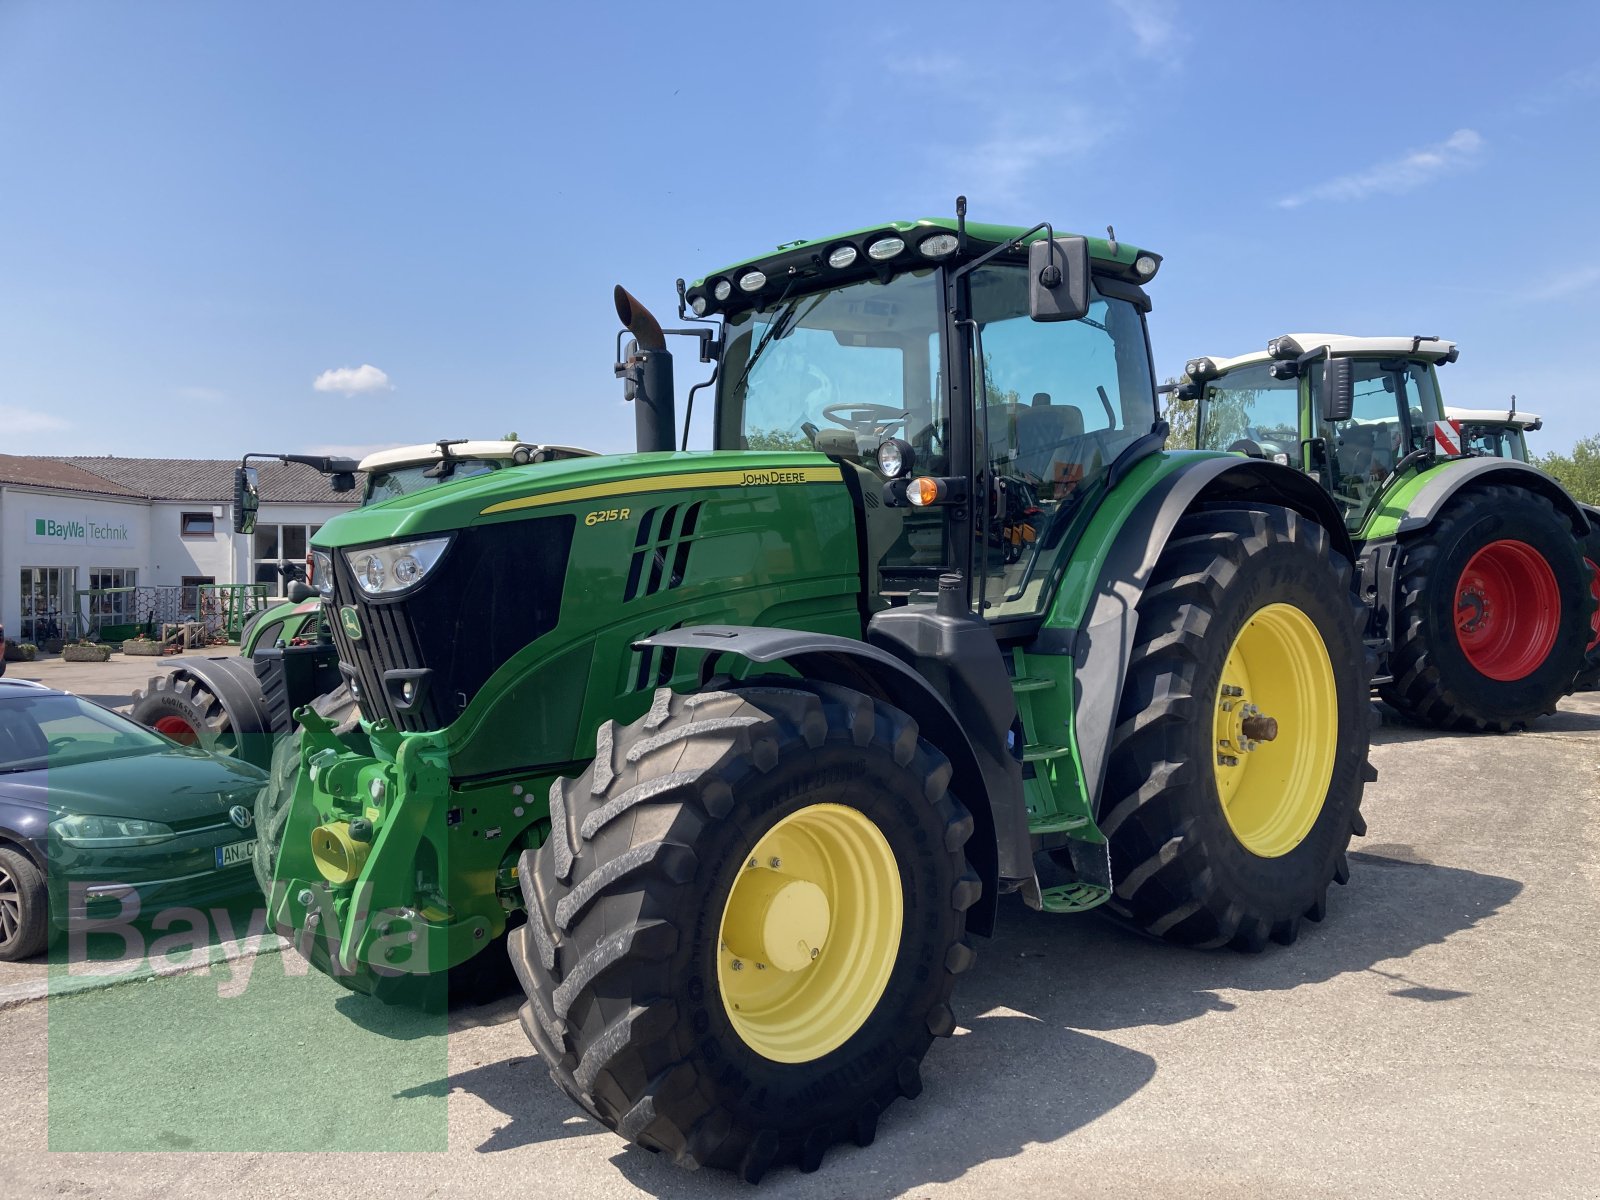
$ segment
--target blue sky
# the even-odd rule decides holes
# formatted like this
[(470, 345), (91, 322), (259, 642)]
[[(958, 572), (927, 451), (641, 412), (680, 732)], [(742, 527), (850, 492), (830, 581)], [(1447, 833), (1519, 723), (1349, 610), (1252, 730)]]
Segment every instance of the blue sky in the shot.
[[(1117, 234), (1165, 254), (1150, 325), (1164, 377), (1194, 353), (1239, 354), (1291, 329), (1438, 334), (1462, 343), (1462, 359), (1441, 378), (1449, 403), (1486, 406), (1510, 396), (1547, 418), (1538, 446), (1559, 450), (1600, 427), (1586, 380), (1600, 315), (1600, 245), (1594, 194), (1600, 150), (1600, 5), (1547, 3), (1513, 10), (1500, 3), (1304, 5), (1103, 0), (1053, 4), (566, 5), (522, 3), (112, 3), (0, 0), (0, 452), (232, 455), (500, 435), (625, 450), (633, 425), (610, 371), (616, 325), (609, 290), (619, 280), (665, 317), (673, 310), (672, 284), (796, 238), (950, 210), (963, 191), (976, 218)], [(680, 391), (699, 368), (680, 359)]]

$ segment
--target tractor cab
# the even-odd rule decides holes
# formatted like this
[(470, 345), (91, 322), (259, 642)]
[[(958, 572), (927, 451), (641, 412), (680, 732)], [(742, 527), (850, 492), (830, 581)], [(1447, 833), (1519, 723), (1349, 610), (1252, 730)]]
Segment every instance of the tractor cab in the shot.
[[(692, 309), (725, 321), (716, 391), (715, 449), (823, 454), (839, 464), (863, 519), (867, 604), (874, 611), (934, 595), (941, 575), (956, 570), (972, 580), (971, 607), (990, 620), (1027, 622), (1040, 617), (1048, 601), (1051, 573), (1076, 521), (1092, 509), (1112, 470), (1160, 447), (1151, 436), (1159, 420), (1144, 317), (1150, 306), (1142, 287), (1157, 271), (1159, 258), (1128, 244), (1075, 237), (1048, 245), (1048, 231), (922, 219), (797, 244), (710, 275), (687, 290)], [(1063, 285), (1080, 289), (1072, 309), (1039, 316), (1030, 256), (1050, 267), (1053, 253), (1063, 256)]]
[(1196, 401), (1196, 448), (1229, 451), (1272, 460), (1306, 472), (1333, 495), (1353, 532), (1362, 529), (1377, 501), (1406, 470), (1432, 461), (1434, 425), (1443, 419), (1434, 369), (1458, 356), (1455, 344), (1431, 338), (1293, 334), (1275, 339), (1265, 351), (1231, 358), (1199, 357), (1186, 363), (1187, 381), (1178, 388), (1179, 398)]
[(1506, 409), (1473, 409), (1445, 407), (1444, 416), (1460, 433), (1463, 452), (1479, 456), (1509, 459), (1525, 463), (1530, 461), (1525, 434), (1542, 428), (1542, 418), (1532, 413), (1517, 412), (1513, 406)]

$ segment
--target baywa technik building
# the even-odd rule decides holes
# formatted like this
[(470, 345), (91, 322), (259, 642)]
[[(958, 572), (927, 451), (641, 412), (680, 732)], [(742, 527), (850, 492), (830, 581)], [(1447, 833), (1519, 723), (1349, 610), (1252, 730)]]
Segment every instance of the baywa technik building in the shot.
[(260, 466), (261, 509), (253, 535), (232, 533), (233, 460), (13, 456), (0, 454), (0, 622), (11, 640), (37, 643), (106, 626), (192, 618), (215, 592), (202, 585), (260, 583), (269, 597), (281, 597), (303, 567), (310, 537), (327, 519), (353, 506), (360, 492), (333, 493), (327, 477), (299, 464), (268, 463)]

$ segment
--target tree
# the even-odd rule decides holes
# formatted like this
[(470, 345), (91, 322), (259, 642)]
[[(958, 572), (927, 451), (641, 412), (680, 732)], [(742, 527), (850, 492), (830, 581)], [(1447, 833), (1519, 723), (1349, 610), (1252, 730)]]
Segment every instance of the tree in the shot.
[[(1197, 406), (1196, 401), (1179, 399), (1175, 393), (1168, 392), (1164, 417), (1169, 427), (1169, 433), (1165, 443), (1166, 450), (1195, 449), (1195, 425)], [(1175, 386), (1187, 380), (1186, 375), (1183, 380), (1168, 378), (1163, 384)]]
[(806, 451), (814, 449), (809, 439), (801, 432), (793, 432), (775, 428), (767, 429), (752, 426), (746, 434), (746, 445), (749, 450)]
[(1555, 478), (1579, 501), (1600, 506), (1600, 433), (1578, 440), (1570, 454), (1564, 455), (1553, 452), (1533, 459), (1533, 464)]

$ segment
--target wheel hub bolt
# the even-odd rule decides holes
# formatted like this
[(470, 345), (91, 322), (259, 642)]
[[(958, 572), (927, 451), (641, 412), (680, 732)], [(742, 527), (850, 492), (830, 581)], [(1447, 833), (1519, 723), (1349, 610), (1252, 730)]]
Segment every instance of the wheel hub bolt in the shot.
[(733, 959), (731, 965), (731, 969), (734, 971), (741, 971), (743, 968), (743, 962), (738, 959)]
[(771, 869), (776, 870), (780, 869), (781, 865), (780, 857), (774, 856), (769, 859), (769, 865)]
[(1219, 765), (1231, 767), (1238, 765), (1238, 759), (1234, 755), (1219, 754), (1217, 760)]
[(1220, 690), (1221, 695), (1225, 697), (1242, 697), (1244, 693), (1242, 687), (1233, 685), (1223, 684)]
[(309, 908), (313, 905), (315, 898), (311, 890), (308, 888), (300, 891), (296, 898), (298, 903), (304, 908)]
[(1261, 715), (1258, 711), (1247, 715), (1241, 723), (1241, 733), (1251, 742), (1270, 742), (1276, 739), (1279, 731), (1277, 719)]

